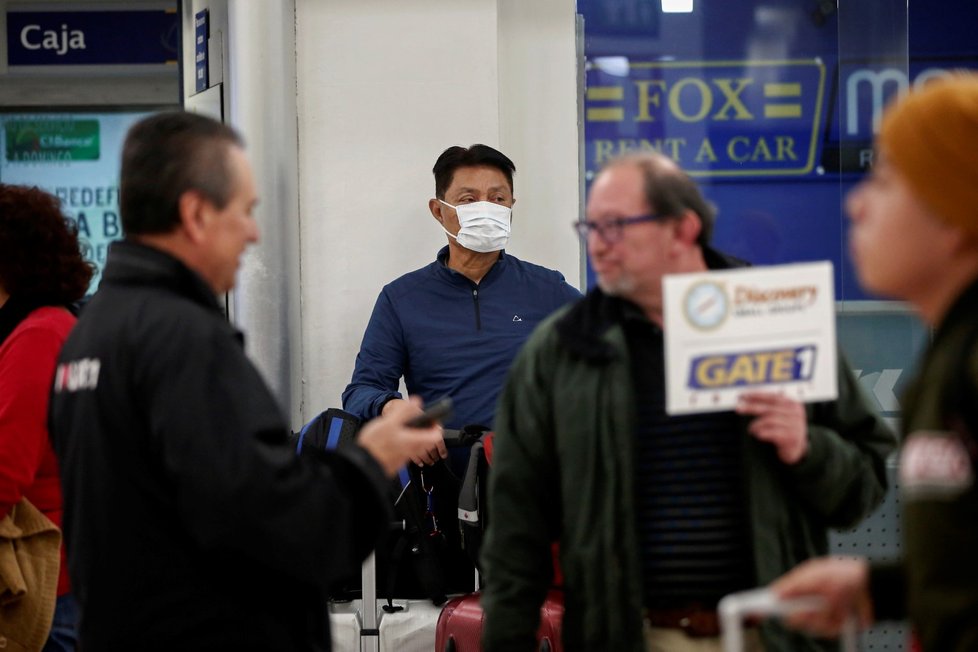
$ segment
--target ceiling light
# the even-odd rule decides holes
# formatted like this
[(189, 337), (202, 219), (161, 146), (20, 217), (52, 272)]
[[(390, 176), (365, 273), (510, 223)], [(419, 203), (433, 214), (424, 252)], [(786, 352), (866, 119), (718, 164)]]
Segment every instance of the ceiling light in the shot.
[(689, 13), (693, 12), (693, 0), (662, 0), (662, 13)]

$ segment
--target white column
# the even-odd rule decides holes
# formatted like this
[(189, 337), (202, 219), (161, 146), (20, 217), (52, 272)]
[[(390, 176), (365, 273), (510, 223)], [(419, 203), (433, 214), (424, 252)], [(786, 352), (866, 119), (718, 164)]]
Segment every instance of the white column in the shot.
[(234, 323), (245, 331), (248, 352), (279, 399), (294, 429), (301, 425), (301, 383), (303, 359), (300, 304), (298, 131), (296, 103), (295, 26), (295, 5), (293, 1), (259, 2), (244, 0), (228, 0), (228, 65), (230, 101), (225, 110), (231, 124), (243, 134), (255, 173), (260, 200), (256, 213), (261, 235), (260, 244), (250, 249), (243, 262), (232, 303)]
[(581, 190), (579, 150), (580, 140), (578, 105), (578, 60), (576, 46), (576, 7), (572, 0), (498, 0), (500, 148), (517, 163), (513, 237), (508, 250), (518, 257), (561, 271), (572, 285), (583, 289), (583, 249), (570, 224), (579, 218)]
[(570, 0), (296, 0), (301, 239), (304, 375), (303, 406), (305, 420), (327, 406), (339, 406), (373, 304), (384, 283), (430, 262), (447, 239), (426, 208), (434, 192), (431, 168), (438, 155), (449, 145), (489, 144), (509, 155), (517, 165), (515, 226), (510, 251), (520, 257), (561, 271), (571, 284), (580, 284), (580, 249), (569, 223), (577, 218), (579, 189), (574, 2)]
[(383, 284), (432, 261), (447, 239), (428, 211), (427, 200), (435, 194), (431, 169), (438, 155), (449, 145), (481, 142), (499, 147), (497, 21), (496, 0), (329, 0), (296, 0), (302, 227), (302, 257), (306, 419), (327, 406), (339, 406), (373, 304)]

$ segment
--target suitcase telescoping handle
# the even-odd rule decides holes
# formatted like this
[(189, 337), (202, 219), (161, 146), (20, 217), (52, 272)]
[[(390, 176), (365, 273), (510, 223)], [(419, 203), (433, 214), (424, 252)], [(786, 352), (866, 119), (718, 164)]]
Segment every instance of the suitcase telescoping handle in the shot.
[[(802, 611), (816, 610), (822, 606), (822, 599), (815, 597), (810, 598), (780, 599), (770, 589), (760, 588), (726, 595), (718, 604), (718, 610), (722, 632), (723, 652), (744, 652), (743, 622), (746, 617), (779, 617)], [(840, 637), (842, 652), (858, 652), (858, 627), (854, 614), (847, 619)]]

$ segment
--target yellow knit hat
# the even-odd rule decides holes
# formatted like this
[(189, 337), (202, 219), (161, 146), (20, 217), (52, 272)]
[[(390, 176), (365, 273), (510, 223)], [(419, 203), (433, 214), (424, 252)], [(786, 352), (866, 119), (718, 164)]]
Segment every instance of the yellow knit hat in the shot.
[(942, 219), (951, 224), (966, 230), (978, 237), (978, 74), (960, 72), (926, 83), (890, 106), (885, 114), (877, 141), (879, 148), (907, 180), (916, 195)]

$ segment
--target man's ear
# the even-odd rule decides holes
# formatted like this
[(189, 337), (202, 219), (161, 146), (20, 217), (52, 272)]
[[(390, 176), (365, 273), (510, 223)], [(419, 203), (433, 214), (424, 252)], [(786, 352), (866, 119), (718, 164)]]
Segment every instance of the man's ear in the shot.
[(178, 206), (180, 221), (180, 225), (192, 242), (200, 242), (204, 235), (204, 229), (207, 219), (207, 212), (211, 207), (210, 202), (197, 190), (187, 190), (179, 197)]
[(687, 209), (679, 219), (675, 221), (676, 227), (676, 234), (677, 240), (688, 246), (695, 244), (702, 231), (702, 223), (699, 216), (692, 210)]
[(442, 213), (444, 206), (439, 200), (434, 198), (429, 200), (429, 209), (432, 215), (440, 224), (444, 225), (444, 217)]

